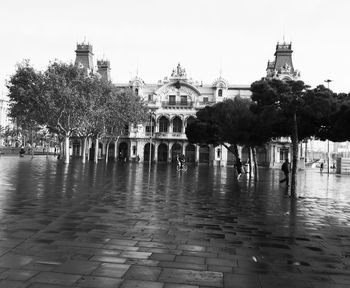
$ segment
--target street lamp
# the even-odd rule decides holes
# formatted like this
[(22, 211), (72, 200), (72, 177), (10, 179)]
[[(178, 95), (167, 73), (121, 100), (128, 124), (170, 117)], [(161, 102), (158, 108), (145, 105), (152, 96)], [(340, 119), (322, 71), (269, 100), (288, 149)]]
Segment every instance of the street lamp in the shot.
[(153, 132), (152, 128), (153, 128), (152, 126), (153, 122), (153, 118), (151, 117), (155, 114), (152, 112), (150, 112), (150, 134), (151, 132), (150, 137), (150, 142), (149, 157), (149, 174), (150, 172), (151, 168), (151, 164), (152, 148), (152, 136)]
[[(328, 161), (327, 170), (328, 175), (330, 171), (330, 164), (329, 149), (329, 141), (327, 138), (327, 163)], [(327, 79), (323, 81), (327, 83), (327, 87), (329, 91), (329, 83), (333, 81), (334, 80)]]

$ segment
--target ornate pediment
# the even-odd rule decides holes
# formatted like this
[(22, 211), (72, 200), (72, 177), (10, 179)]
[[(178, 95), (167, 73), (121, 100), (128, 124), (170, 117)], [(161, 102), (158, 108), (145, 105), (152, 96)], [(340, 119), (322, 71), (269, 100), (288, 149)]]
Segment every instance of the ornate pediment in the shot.
[(221, 76), (213, 82), (212, 86), (218, 88), (227, 89), (229, 85), (228, 81), (223, 78)]
[(135, 88), (143, 88), (145, 85), (145, 83), (140, 77), (136, 76), (131, 80), (129, 81), (130, 85)]
[(190, 84), (185, 82), (178, 81), (176, 82), (169, 83), (165, 85), (164, 85), (155, 92), (155, 94), (159, 95), (162, 99), (163, 98), (169, 95), (176, 95), (174, 96), (187, 95), (190, 99), (194, 100), (196, 96), (200, 96), (200, 93), (195, 87)]

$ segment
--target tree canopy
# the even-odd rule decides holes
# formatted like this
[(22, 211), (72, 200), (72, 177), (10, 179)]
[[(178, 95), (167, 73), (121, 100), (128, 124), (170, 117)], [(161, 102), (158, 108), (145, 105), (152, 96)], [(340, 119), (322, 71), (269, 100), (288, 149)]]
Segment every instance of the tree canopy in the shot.
[[(10, 116), (20, 120), (20, 124), (23, 126), (29, 123), (44, 125), (53, 131), (65, 138), (66, 151), (69, 151), (69, 138), (73, 136), (93, 136), (97, 139), (103, 136), (114, 134), (120, 135), (122, 129), (131, 122), (144, 121), (145, 109), (140, 97), (129, 91), (119, 89), (110, 82), (105, 80), (98, 74), (88, 74), (86, 70), (75, 65), (58, 62), (51, 63), (44, 72), (36, 71), (27, 60), (17, 66), (17, 70), (10, 78), (7, 84), (9, 90), (10, 106)], [(64, 161), (69, 162), (68, 152)]]

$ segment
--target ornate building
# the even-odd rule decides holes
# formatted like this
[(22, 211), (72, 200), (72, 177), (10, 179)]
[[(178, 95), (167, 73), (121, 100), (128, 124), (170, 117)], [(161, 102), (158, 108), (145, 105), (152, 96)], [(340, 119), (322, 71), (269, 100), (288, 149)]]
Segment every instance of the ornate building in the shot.
[[(221, 76), (210, 84), (204, 84), (188, 77), (186, 71), (179, 63), (168, 76), (154, 84), (145, 82), (137, 75), (127, 83), (115, 84), (121, 88), (130, 88), (144, 99), (149, 109), (149, 121), (141, 125), (130, 125), (127, 134), (120, 137), (119, 141), (110, 146), (108, 155), (131, 161), (138, 159), (142, 161), (167, 162), (173, 162), (177, 154), (184, 154), (188, 162), (197, 163), (206, 163), (210, 165), (224, 165), (233, 163), (235, 156), (225, 148), (220, 146), (216, 147), (206, 145), (202, 146), (192, 144), (188, 142), (185, 133), (186, 126), (195, 119), (196, 112), (207, 105), (212, 105), (226, 99), (232, 99), (238, 96), (243, 98), (251, 96), (250, 85), (232, 85)], [(291, 56), (292, 52), (290, 44), (283, 43), (276, 46), (275, 61), (268, 62), (267, 77), (277, 77), (281, 79), (296, 79), (300, 74), (294, 69)], [(290, 151), (289, 141), (280, 141), (257, 148), (258, 164), (273, 167), (280, 164)], [(90, 70), (94, 70), (92, 58), (93, 54), (91, 44), (77, 44), (76, 55), (76, 65), (81, 65)], [(106, 60), (97, 60), (98, 73), (110, 80), (110, 62)], [(246, 161), (248, 157), (248, 149), (241, 146), (242, 161)], [(80, 154), (80, 144), (76, 141), (73, 145), (73, 154)], [(100, 154), (105, 155), (105, 143), (100, 143)]]
[[(268, 61), (266, 72), (267, 71), (266, 78), (276, 78), (282, 80), (298, 80), (300, 77), (300, 72), (294, 68), (292, 60), (292, 47), (291, 43), (282, 42), (284, 43), (277, 43), (276, 48), (274, 61)], [(266, 145), (268, 152), (269, 167), (277, 167), (279, 168), (281, 164), (286, 158), (291, 159), (291, 142), (289, 138), (280, 138)], [(301, 154), (299, 158), (302, 158), (303, 150), (299, 149)]]

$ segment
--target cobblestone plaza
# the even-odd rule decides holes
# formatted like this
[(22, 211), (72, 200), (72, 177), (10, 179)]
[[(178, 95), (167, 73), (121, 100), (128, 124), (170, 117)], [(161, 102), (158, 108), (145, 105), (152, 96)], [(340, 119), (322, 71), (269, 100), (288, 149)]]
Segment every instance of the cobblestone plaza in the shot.
[(331, 287), (344, 288), (350, 286), (350, 195), (349, 190), (350, 176), (331, 174), (320, 174), (315, 170), (300, 171), (298, 181), (300, 198), (294, 200), (288, 197), (286, 188), (279, 183), (281, 176), (279, 170), (263, 169), (256, 184), (243, 175), (238, 182), (231, 167), (192, 166), (185, 172), (179, 173), (175, 167), (160, 164), (152, 166), (150, 172), (148, 165), (139, 164), (93, 163), (81, 164), (77, 159), (67, 166), (51, 156), (16, 158), (18, 157), (1, 157), (0, 190), (0, 287), (105, 287), (203, 288), (208, 287), (242, 288), (295, 287)]

